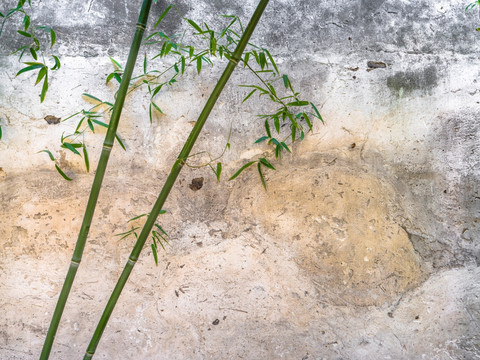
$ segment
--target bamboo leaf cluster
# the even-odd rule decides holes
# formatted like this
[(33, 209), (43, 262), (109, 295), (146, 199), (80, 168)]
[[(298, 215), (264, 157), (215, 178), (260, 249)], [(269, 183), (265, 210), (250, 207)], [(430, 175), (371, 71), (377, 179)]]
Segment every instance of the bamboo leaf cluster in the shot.
[[(144, 40), (144, 44), (149, 48), (150, 56), (146, 52), (143, 58), (142, 73), (131, 78), (128, 93), (145, 88), (149, 103), (148, 114), (151, 124), (156, 116), (165, 115), (156, 100), (164, 89), (175, 85), (190, 67), (193, 74), (200, 75), (204, 65), (214, 66), (217, 60), (230, 60), (233, 50), (244, 32), (244, 27), (239, 18), (233, 15), (221, 15), (227, 22), (216, 31), (206, 23), (200, 24), (192, 19), (184, 18), (186, 28), (182, 33), (169, 35), (162, 31), (161, 23), (176, 7), (169, 5), (158, 18), (152, 31)], [(284, 152), (291, 153), (291, 146), (297, 140), (303, 140), (306, 133), (313, 130), (313, 118), (324, 121), (314, 103), (302, 99), (299, 92), (295, 91), (291, 81), (287, 74), (282, 74), (269, 50), (249, 42), (246, 50), (239, 60), (243, 68), (252, 74), (258, 83), (238, 85), (249, 90), (242, 103), (246, 101), (256, 94), (279, 106), (275, 112), (259, 116), (265, 130), (265, 135), (256, 140), (255, 144), (264, 143), (273, 149), (274, 157), (279, 160)], [(80, 144), (86, 153), (87, 146), (84, 138), (89, 132), (94, 133), (94, 125), (109, 126), (99, 119), (112, 112), (113, 106), (111, 102), (104, 101), (90, 94), (83, 94), (88, 100), (96, 102), (94, 107), (79, 111), (65, 119), (80, 118), (76, 126), (75, 132), (65, 137), (69, 141)], [(225, 148), (220, 156), (213, 156), (209, 154), (210, 160), (200, 165), (193, 165), (188, 161), (187, 166), (196, 167), (208, 166), (219, 182), (224, 166), (220, 161), (225, 151), (230, 149), (230, 132)], [(121, 82), (124, 70), (120, 62), (110, 57), (113, 69), (106, 77), (107, 84), (114, 80)], [(264, 164), (257, 167), (261, 182), (266, 188), (266, 182), (262, 170), (271, 169)], [(81, 155), (64, 142), (62, 137), (61, 148), (66, 148), (76, 155)], [(242, 168), (229, 178), (234, 179), (246, 168)], [(121, 139), (116, 137), (121, 146), (125, 149)], [(260, 157), (254, 163), (262, 164)], [(83, 156), (87, 170), (87, 157)]]
[[(473, 2), (468, 4), (465, 9), (465, 12), (467, 12), (474, 9), (474, 8), (478, 6), (479, 16), (480, 18), (480, 0), (477, 0)], [(475, 29), (477, 30), (475, 31), (480, 31), (480, 27)]]
[[(158, 251), (160, 246), (164, 251), (165, 249), (164, 244), (169, 245), (168, 239), (169, 235), (158, 222), (154, 222), (154, 230), (150, 232), (152, 242), (151, 244), (152, 254), (154, 258), (155, 264), (158, 265)], [(124, 232), (114, 235), (120, 237), (119, 240), (122, 240), (131, 236), (133, 236), (138, 240), (140, 226), (139, 225), (133, 226), (128, 230)], [(128, 220), (127, 223), (135, 222), (137, 220), (144, 217), (148, 217), (151, 213), (146, 213), (134, 217)], [(167, 211), (162, 209), (159, 213), (159, 215), (167, 213), (165, 212)]]
[[(51, 27), (45, 26), (34, 26), (31, 22), (31, 16), (26, 7), (27, 3), (31, 10), (31, 0), (19, 0), (16, 7), (9, 9), (4, 13), (0, 11), (0, 17), (2, 20), (0, 27), (0, 35), (1, 37), (6, 22), (18, 14), (23, 16), (20, 30), (16, 30), (23, 40), (24, 44), (12, 52), (10, 55), (17, 54), (20, 62), (28, 54), (34, 61), (27, 61), (23, 62), (24, 67), (17, 72), (16, 76), (29, 72), (38, 71), (34, 86), (43, 82), (40, 94), (40, 102), (44, 102), (49, 86), (49, 71), (55, 71), (61, 69), (61, 63), (57, 55), (51, 54), (47, 54), (44, 48), (52, 49), (56, 41), (56, 33)], [(42, 33), (46, 34), (49, 38), (47, 46), (42, 39)]]

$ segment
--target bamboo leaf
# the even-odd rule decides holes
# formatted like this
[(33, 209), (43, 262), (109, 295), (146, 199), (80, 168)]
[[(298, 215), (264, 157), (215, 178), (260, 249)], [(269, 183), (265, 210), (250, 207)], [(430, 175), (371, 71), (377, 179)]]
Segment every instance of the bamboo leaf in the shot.
[(267, 55), (270, 61), (270, 63), (271, 63), (275, 70), (277, 75), (279, 74), (279, 71), (275, 62), (272, 56), (268, 50), (267, 49), (263, 49), (263, 50)]
[(87, 118), (87, 123), (91, 131), (94, 133), (94, 127), (92, 123), (91, 119)]
[(37, 65), (46, 66), (41, 62), (24, 62), (24, 64), (29, 65)]
[(278, 144), (275, 148), (275, 157), (278, 159), (281, 155), (281, 153), (282, 147), (279, 145)]
[(165, 45), (166, 43), (165, 48), (163, 54), (163, 56), (169, 55), (168, 54), (170, 51), (172, 47), (172, 43), (170, 42), (166, 42)]
[(182, 75), (184, 74), (185, 70), (185, 58), (183, 55), (181, 58), (181, 71)]
[(150, 123), (154, 122), (153, 121), (152, 112), (152, 104), (150, 104), (149, 107), (149, 115)]
[(157, 240), (158, 242), (163, 249), (164, 251), (165, 249), (163, 245), (162, 240), (166, 241), (158, 232), (154, 231), (152, 231), (152, 236), (155, 243), (155, 245)]
[(87, 172), (89, 172), (90, 165), (89, 160), (88, 154), (85, 144), (83, 144), (83, 150), (85, 165)]
[(242, 103), (243, 103), (251, 97), (257, 90), (258, 89), (256, 89), (252, 90), (243, 100)]
[(46, 150), (42, 150), (37, 153), (43, 152), (47, 153), (51, 161), (55, 161), (55, 159), (53, 155), (50, 151), (45, 149)]
[(162, 114), (164, 114), (162, 110), (152, 101), (151, 102), (151, 103), (156, 110)]
[(55, 164), (55, 167), (58, 172), (65, 180), (69, 181), (73, 180), (65, 174), (59, 167), (59, 166)]
[(129, 236), (133, 233), (135, 234), (135, 230), (139, 229), (139, 227), (134, 227), (136, 228), (133, 228), (125, 232), (117, 234), (114, 235), (116, 236), (120, 236), (122, 237), (118, 240), (123, 240), (125, 238)]
[(23, 46), (17, 49), (8, 55), (13, 55), (20, 51), (21, 51), (20, 55), (19, 56), (19, 61), (21, 60), (27, 48), (28, 48), (30, 47), (26, 45), (24, 46)]
[(324, 121), (321, 116), (318, 110), (315, 105), (311, 102), (310, 103), (316, 114), (316, 117), (322, 121), (323, 124), (324, 122)]
[(90, 94), (86, 93), (82, 93), (82, 96), (84, 96), (88, 98), (92, 99), (100, 103), (103, 103), (103, 101), (96, 97)]
[(261, 170), (261, 165), (262, 163), (260, 162), (259, 161), (257, 166), (260, 177), (262, 184), (266, 191), (266, 189), (267, 189), (265, 180), (263, 174)]
[(115, 78), (120, 85), (121, 82), (121, 78), (120, 74), (116, 73), (113, 73), (114, 78)]
[(312, 131), (313, 127), (311, 122), (307, 114), (308, 113), (303, 112), (302, 114), (306, 122), (308, 127), (309, 127), (310, 131)]
[(216, 173), (217, 181), (218, 183), (220, 180), (220, 178), (222, 170), (222, 163), (218, 162), (217, 165)]
[(265, 158), (260, 158), (260, 162), (267, 167), (273, 170), (275, 170), (275, 167)]
[(197, 73), (200, 74), (202, 65), (202, 57), (200, 56), (198, 57), (197, 57), (196, 61)]
[(142, 217), (149, 215), (147, 214), (143, 214), (136, 216), (128, 220), (127, 223), (138, 219)]
[(38, 59), (38, 56), (35, 49), (32, 47), (30, 47), (29, 50), (33, 58), (36, 60)]
[(287, 117), (290, 119), (292, 126), (293, 126), (297, 127), (297, 123), (295, 119), (292, 114), (293, 113), (287, 112), (286, 113)]
[(41, 92), (40, 96), (41, 102), (43, 102), (45, 98), (46, 94), (48, 90), (48, 77), (46, 74), (45, 76)]
[(271, 142), (277, 146), (280, 144), (277, 139), (273, 138), (272, 138), (269, 143)]
[(120, 137), (116, 134), (115, 137), (118, 142), (124, 151), (126, 151), (126, 148), (123, 142)]
[(155, 247), (153, 242), (151, 245), (152, 249), (152, 253), (154, 258), (155, 263), (158, 267), (158, 258), (156, 245)]
[(83, 122), (86, 118), (87, 117), (82, 117), (78, 123), (74, 133), (76, 134), (79, 133), (79, 130)]
[(95, 119), (91, 119), (92, 121), (93, 122), (103, 127), (108, 128), (108, 124), (105, 123), (101, 121)]
[(172, 5), (169, 5), (163, 12), (160, 16), (156, 23), (155, 22), (154, 28), (156, 28), (167, 14), (170, 10), (172, 7)]
[(264, 136), (262, 137), (261, 137), (254, 142), (256, 143), (260, 143), (270, 138), (268, 136)]
[(282, 147), (286, 149), (290, 154), (291, 152), (291, 151), (288, 146), (287, 146), (285, 142), (282, 142), (280, 143)]
[(296, 100), (296, 101), (288, 103), (287, 102), (287, 106), (304, 106), (309, 105), (309, 102), (308, 101), (304, 101)]
[(262, 52), (260, 53), (259, 54), (259, 59), (260, 63), (259, 61), (262, 71), (267, 65), (267, 63), (266, 59), (265, 54), (266, 53)]
[(155, 224), (155, 225), (164, 235), (168, 237), (169, 236), (161, 226), (156, 223)]
[(197, 23), (190, 19), (187, 19), (188, 23), (196, 30), (200, 33), (203, 33), (203, 31), (199, 25)]
[(106, 84), (108, 84), (111, 80), (112, 79), (114, 78), (115, 73), (111, 73), (107, 76), (106, 80)]
[(214, 35), (213, 31), (211, 32), (210, 43), (210, 54), (213, 56), (215, 56), (216, 51), (217, 47), (217, 41)]
[(242, 172), (247, 168), (257, 162), (258, 161), (252, 161), (243, 165), (233, 176), (229, 178), (229, 181), (234, 179), (239, 176), (241, 172)]
[(56, 41), (56, 34), (54, 30), (50, 28), (49, 31), (50, 29), (51, 43), (51, 48), (52, 48)]
[(268, 136), (270, 139), (272, 136), (270, 130), (268, 119), (269, 118), (265, 119), (265, 129)]
[(244, 57), (244, 65), (245, 67), (248, 63), (250, 55), (250, 52), (247, 52)]
[(151, 97), (152, 97), (152, 98), (158, 94), (158, 93), (162, 88), (165, 83), (163, 83), (154, 88), (154, 90)]
[(2, 137), (2, 129), (0, 125), (0, 141)]
[(475, 1), (474, 3), (471, 3), (468, 5), (467, 6), (465, 9), (465, 13), (466, 12), (471, 9), (475, 7), (476, 5)]
[(63, 143), (61, 147), (66, 148), (73, 152), (75, 154), (80, 156), (80, 154), (71, 143), (66, 142), (64, 143)]
[(247, 87), (254, 88), (258, 90), (264, 94), (269, 94), (269, 91), (265, 89), (255, 85), (238, 85), (241, 87)]
[(34, 64), (36, 65), (31, 65), (24, 68), (19, 71), (16, 75), (17, 76), (18, 76), (23, 73), (34, 70), (39, 69), (44, 67), (44, 64)]
[(283, 80), (285, 88), (291, 88), (291, 84), (289, 79), (287, 75), (283, 74), (285, 75), (282, 75)]
[(32, 34), (29, 33), (25, 31), (20, 30), (16, 31), (21, 35), (26, 37), (30, 37), (28, 38), (32, 37)]
[(280, 121), (278, 116), (275, 116), (273, 117), (274, 121), (274, 125), (277, 132), (278, 134), (280, 131)]
[(37, 85), (43, 78), (44, 77), (47, 75), (47, 69), (46, 67), (42, 67), (39, 72), (36, 80), (35, 85)]
[[(276, 99), (277, 95), (276, 92), (273, 86), (274, 85), (272, 85), (269, 83), (267, 84), (271, 92), (274, 96)], [(275, 101), (275, 99), (271, 99), (274, 101)]]
[(60, 69), (61, 65), (61, 63), (58, 57), (54, 55), (50, 55), (54, 58), (55, 64), (51, 69), (52, 70), (56, 70)]
[(118, 62), (114, 59), (111, 57), (109, 57), (109, 58), (114, 66), (115, 68), (120, 70), (123, 69), (119, 62)]
[(292, 139), (292, 143), (294, 143), (296, 139), (296, 126), (294, 125), (291, 126), (292, 131), (291, 135)]

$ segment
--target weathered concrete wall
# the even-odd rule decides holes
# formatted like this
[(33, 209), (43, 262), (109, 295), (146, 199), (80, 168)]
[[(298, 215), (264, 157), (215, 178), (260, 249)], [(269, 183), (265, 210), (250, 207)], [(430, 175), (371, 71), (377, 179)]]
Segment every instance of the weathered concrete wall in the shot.
[[(317, 103), (327, 124), (315, 124), (315, 130), (268, 175), (269, 191), (265, 192), (253, 170), (232, 182), (218, 182), (207, 169), (184, 169), (166, 207), (168, 211), (161, 220), (171, 237), (171, 245), (160, 254), (157, 268), (147, 247), (120, 300), (98, 350), (99, 359), (270, 359), (475, 358), (480, 356), (480, 325), (479, 164), (480, 106), (477, 20), (474, 14), (465, 15), (462, 1), (272, 1), (252, 41), (268, 47), (304, 97)], [(0, 359), (37, 359), (69, 263), (93, 177), (83, 170), (82, 162), (56, 147), (62, 133), (74, 130), (75, 124), (47, 125), (45, 115), (64, 118), (86, 105), (80, 94), (86, 92), (111, 100), (115, 89), (104, 85), (105, 75), (112, 70), (108, 55), (125, 61), (139, 5), (137, 1), (71, 2), (34, 2), (36, 22), (43, 19), (57, 29), (59, 40), (54, 49), (62, 56), (63, 68), (51, 78), (51, 88), (44, 104), (39, 104), (33, 77), (14, 77), (20, 66), (6, 53), (17, 44), (11, 27), (0, 39), (0, 124), (4, 133), (0, 145), (0, 308)], [(53, 352), (55, 359), (80, 358), (131, 248), (133, 239), (119, 241), (114, 234), (127, 230), (126, 220), (149, 210), (172, 163), (214, 85), (221, 66), (200, 79), (190, 75), (160, 96), (158, 103), (167, 115), (148, 121), (147, 98), (139, 92), (128, 98), (119, 130), (128, 150), (114, 149), (83, 260), (61, 324)], [(237, 71), (218, 103), (196, 148), (221, 154), (232, 122), (232, 149), (224, 157), (226, 175), (267, 149), (251, 143), (263, 132), (254, 115), (265, 110), (265, 103), (255, 98), (240, 106), (244, 94), (235, 84), (255, 81), (246, 72)], [(214, 22), (221, 13), (236, 13), (246, 22), (256, 3), (223, 1), (178, 1), (178, 8), (189, 18)], [(48, 146), (76, 181), (66, 183), (55, 171), (46, 156), (35, 154)], [(92, 164), (97, 161), (103, 133), (88, 138)], [(165, 21), (165, 33), (179, 32), (183, 28), (177, 17)], [(204, 177), (204, 186), (195, 192), (188, 186), (196, 177)], [(152, 8), (156, 18), (166, 5), (162, 0)], [(368, 68), (367, 61), (385, 62), (386, 68)]]

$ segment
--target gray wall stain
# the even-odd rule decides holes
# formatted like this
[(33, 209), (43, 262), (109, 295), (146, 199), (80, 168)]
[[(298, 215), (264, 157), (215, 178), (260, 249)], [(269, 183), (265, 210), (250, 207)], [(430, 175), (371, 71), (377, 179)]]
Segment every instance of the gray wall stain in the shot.
[(435, 65), (430, 65), (422, 69), (414, 71), (400, 71), (387, 78), (387, 85), (393, 94), (397, 95), (400, 97), (411, 94), (416, 90), (420, 90), (421, 93), (426, 94), (431, 94), (432, 90), (438, 85), (438, 80), (437, 69)]

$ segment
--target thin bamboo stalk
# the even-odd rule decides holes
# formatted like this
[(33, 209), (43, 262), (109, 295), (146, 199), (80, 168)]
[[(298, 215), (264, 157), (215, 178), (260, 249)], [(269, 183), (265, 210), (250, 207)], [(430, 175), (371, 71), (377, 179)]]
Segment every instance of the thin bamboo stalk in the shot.
[(258, 5), (231, 58), (202, 111), (196, 123), (177, 158), (157, 199), (136, 242), (122, 273), (110, 297), (84, 356), (84, 360), (92, 359), (105, 328), (130, 274), (138, 259), (142, 249), (169, 194), (199, 135), (203, 127), (220, 94), (231, 75), (241, 56), (257, 24), (267, 5), (269, 0), (260, 0)]
[(59, 323), (70, 291), (79, 265), (81, 261), (84, 249), (94, 213), (100, 190), (111, 151), (114, 143), (116, 132), (131, 78), (147, 21), (152, 1), (153, 0), (143, 0), (143, 2), (136, 27), (136, 31), (133, 39), (125, 69), (119, 89), (106, 135), (91, 190), (81, 227), (68, 271), (49, 327), (40, 357), (40, 360), (47, 360), (49, 357)]

